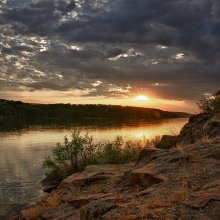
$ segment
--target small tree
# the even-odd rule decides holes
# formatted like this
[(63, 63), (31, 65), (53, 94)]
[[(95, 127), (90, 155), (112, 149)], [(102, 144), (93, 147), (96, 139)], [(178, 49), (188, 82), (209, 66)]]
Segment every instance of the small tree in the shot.
[(81, 135), (80, 131), (74, 130), (71, 136), (71, 140), (69, 140), (65, 135), (63, 144), (59, 143), (53, 148), (52, 149), (52, 154), (51, 158), (49, 155), (44, 161), (43, 164), (44, 168), (48, 168), (49, 169), (53, 172), (59, 172), (59, 171), (63, 172), (67, 174), (70, 172), (75, 172), (85, 167), (92, 158), (93, 157), (95, 152), (96, 146), (93, 142), (93, 137), (87, 134), (83, 136)]
[(220, 90), (216, 92), (211, 95), (203, 95), (200, 100), (199, 99), (198, 105), (201, 111), (205, 113), (215, 113), (220, 112)]

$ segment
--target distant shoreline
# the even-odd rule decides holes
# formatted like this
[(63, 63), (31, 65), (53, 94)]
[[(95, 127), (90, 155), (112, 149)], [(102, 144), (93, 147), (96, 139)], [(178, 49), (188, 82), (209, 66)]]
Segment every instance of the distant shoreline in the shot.
[(138, 107), (127, 106), (109, 105), (89, 105), (61, 104), (40, 104), (24, 103), (20, 101), (13, 101), (1, 99), (0, 102), (0, 119), (40, 120), (78, 120), (76, 121), (83, 120), (145, 120), (158, 119), (181, 118), (189, 118), (190, 114), (182, 112), (173, 112), (165, 111), (158, 109)]

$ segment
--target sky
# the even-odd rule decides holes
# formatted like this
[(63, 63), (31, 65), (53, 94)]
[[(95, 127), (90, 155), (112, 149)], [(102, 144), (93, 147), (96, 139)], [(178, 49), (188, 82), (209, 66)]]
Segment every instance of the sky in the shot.
[(64, 0), (0, 0), (0, 98), (39, 103), (113, 104), (149, 107), (167, 110), (197, 112), (196, 102), (203, 93), (209, 94), (219, 89), (220, 81), (220, 0), (214, 0)]

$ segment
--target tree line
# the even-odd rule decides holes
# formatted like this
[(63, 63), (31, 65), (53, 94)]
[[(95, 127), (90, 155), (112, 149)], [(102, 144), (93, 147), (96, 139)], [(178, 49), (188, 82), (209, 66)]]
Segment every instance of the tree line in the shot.
[(190, 116), (186, 113), (180, 112), (175, 112), (163, 111), (158, 109), (135, 107), (126, 106), (108, 105), (93, 105), (89, 104), (87, 105), (65, 104), (38, 104), (24, 103), (20, 101), (15, 101), (0, 99), (0, 118), (19, 119), (53, 119), (77, 120), (88, 119), (116, 119), (118, 120), (123, 119), (127, 120), (128, 119), (132, 120), (141, 119), (156, 119), (175, 118), (186, 117)]

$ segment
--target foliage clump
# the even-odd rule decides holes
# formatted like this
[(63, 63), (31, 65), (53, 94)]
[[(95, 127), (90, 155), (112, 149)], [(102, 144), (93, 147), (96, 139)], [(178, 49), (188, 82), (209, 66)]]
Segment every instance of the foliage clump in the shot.
[(83, 136), (82, 135), (81, 136), (79, 131), (75, 130), (72, 134), (70, 140), (69, 138), (65, 136), (64, 139), (63, 143), (57, 143), (57, 145), (56, 146), (52, 148), (52, 156), (48, 156), (44, 161), (43, 163), (43, 167), (49, 169), (49, 173), (52, 174), (52, 173), (64, 177), (73, 171), (78, 171), (85, 166), (93, 159), (95, 151), (96, 146), (93, 141), (93, 138), (91, 137), (87, 134)]
[(203, 95), (200, 100), (199, 99), (198, 105), (200, 109), (203, 113), (219, 113), (220, 111), (220, 90), (216, 92), (211, 95)]
[(59, 143), (54, 147), (52, 149), (52, 155), (45, 158), (43, 163), (43, 167), (49, 171), (47, 176), (52, 176), (54, 175), (61, 179), (62, 179), (74, 172), (82, 171), (87, 165), (96, 164), (116, 164), (125, 163), (137, 159), (138, 155), (142, 148), (141, 144), (137, 142), (130, 141), (126, 141), (120, 136), (116, 137), (114, 141), (110, 142), (102, 143), (95, 143), (92, 136), (89, 136), (89, 134), (82, 135), (80, 131), (74, 130), (72, 134), (70, 140), (68, 137), (64, 137), (63, 143)]

